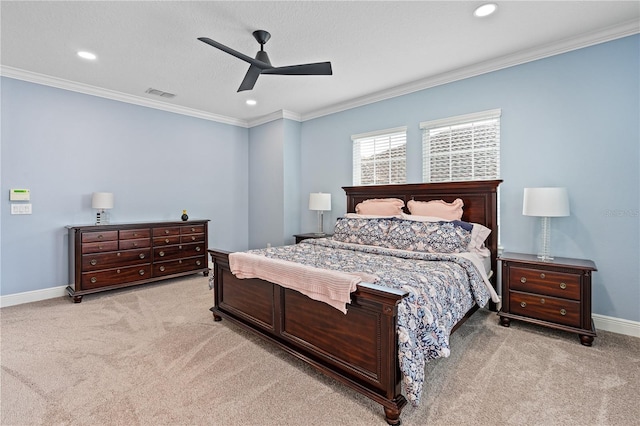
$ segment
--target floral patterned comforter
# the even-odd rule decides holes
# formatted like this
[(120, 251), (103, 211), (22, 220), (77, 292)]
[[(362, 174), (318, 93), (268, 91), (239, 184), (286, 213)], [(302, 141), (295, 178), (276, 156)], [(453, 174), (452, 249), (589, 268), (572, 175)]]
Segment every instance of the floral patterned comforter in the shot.
[(480, 274), (471, 261), (451, 254), (439, 254), (409, 251), (340, 242), (327, 238), (304, 241), (300, 244), (248, 251), (255, 254), (304, 264), (320, 268), (350, 272), (364, 272), (378, 276), (380, 280), (376, 284), (407, 291), (409, 295), (401, 300), (398, 311), (398, 322), (399, 360), (402, 373), (405, 396), (414, 406), (419, 404), (423, 386), (425, 363), (433, 359), (450, 356), (449, 338), (451, 329), (475, 303), (484, 307), (491, 297)]

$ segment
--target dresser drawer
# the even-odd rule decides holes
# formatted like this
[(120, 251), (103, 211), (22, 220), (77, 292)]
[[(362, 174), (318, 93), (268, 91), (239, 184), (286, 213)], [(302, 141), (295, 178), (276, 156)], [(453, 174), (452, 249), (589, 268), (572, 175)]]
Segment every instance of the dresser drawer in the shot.
[(176, 236), (180, 235), (180, 227), (176, 226), (174, 227), (159, 227), (153, 228), (153, 236), (155, 240), (155, 237), (168, 236)]
[(93, 272), (87, 272), (82, 274), (82, 289), (86, 290), (109, 286), (119, 284), (133, 282), (147, 279), (151, 277), (151, 264), (144, 264), (146, 265), (133, 266)]
[(118, 249), (118, 243), (117, 239), (112, 241), (108, 241), (82, 244), (81, 252), (82, 254), (93, 253), (114, 251)]
[(180, 237), (180, 241), (181, 243), (200, 242), (204, 241), (204, 234), (192, 234), (188, 235), (181, 235)]
[(182, 241), (180, 235), (175, 235), (173, 236), (157, 237), (153, 238), (153, 245), (156, 246), (162, 246), (178, 244)]
[(139, 264), (150, 263), (151, 261), (151, 249), (144, 249), (142, 250), (133, 250), (103, 253), (91, 254), (82, 256), (82, 271), (92, 271)]
[(199, 256), (205, 254), (205, 247), (203, 243), (196, 243), (194, 244), (183, 244), (154, 248), (154, 260), (157, 261), (173, 260), (188, 257)]
[(114, 231), (106, 231), (86, 232), (82, 233), (81, 238), (82, 243), (88, 243), (108, 241), (118, 240), (118, 231), (116, 230)]
[(184, 226), (180, 227), (180, 230), (181, 234), (195, 234), (197, 233), (204, 234), (204, 225), (191, 225), (189, 226)]
[(207, 264), (205, 256), (190, 258), (158, 263), (154, 263), (153, 268), (153, 272), (154, 276), (169, 275), (182, 272), (186, 272), (194, 270), (200, 270), (206, 267)]
[(509, 285), (510, 289), (527, 292), (564, 298), (575, 300), (580, 300), (580, 275), (553, 271), (533, 269), (517, 267), (510, 267)]
[(575, 327), (580, 327), (580, 302), (552, 297), (515, 292), (509, 292), (510, 312), (515, 314)]
[(150, 238), (145, 238), (143, 239), (128, 239), (119, 241), (119, 249), (124, 250), (142, 248), (151, 247), (151, 242)]
[(148, 228), (143, 228), (139, 229), (121, 230), (119, 234), (120, 240), (139, 239), (143, 239), (144, 238), (149, 239), (151, 236), (151, 230)]

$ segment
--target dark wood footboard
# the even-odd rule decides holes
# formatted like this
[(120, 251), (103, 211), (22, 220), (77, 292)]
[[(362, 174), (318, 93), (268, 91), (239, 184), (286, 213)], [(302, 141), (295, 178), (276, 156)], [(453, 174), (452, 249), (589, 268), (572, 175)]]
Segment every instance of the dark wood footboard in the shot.
[(227, 319), (262, 336), (313, 367), (382, 405), (384, 409), (386, 421), (392, 425), (400, 423), (400, 412), (407, 402), (401, 391), (401, 376), (398, 360), (396, 324), (398, 303), (408, 293), (370, 284), (360, 284), (354, 293), (346, 315), (328, 305), (311, 299), (300, 293), (263, 280), (255, 279), (238, 279), (229, 271), (228, 252), (216, 250), (209, 250), (214, 266), (214, 305), (211, 309), (216, 320)]

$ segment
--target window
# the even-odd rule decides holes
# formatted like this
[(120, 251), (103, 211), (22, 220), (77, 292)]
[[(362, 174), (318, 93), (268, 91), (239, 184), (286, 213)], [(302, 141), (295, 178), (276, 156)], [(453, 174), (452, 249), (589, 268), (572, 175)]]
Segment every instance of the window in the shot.
[(500, 123), (501, 109), (487, 111), (421, 123), (420, 126), (423, 131), (423, 182), (461, 181), (496, 179), (500, 177)]
[(353, 185), (390, 184), (406, 183), (406, 127), (402, 127), (352, 136), (353, 146)]

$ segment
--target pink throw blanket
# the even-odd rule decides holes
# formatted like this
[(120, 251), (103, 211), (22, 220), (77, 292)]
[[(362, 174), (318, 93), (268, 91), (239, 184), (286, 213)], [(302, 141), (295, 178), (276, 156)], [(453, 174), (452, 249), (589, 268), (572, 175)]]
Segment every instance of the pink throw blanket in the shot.
[(377, 276), (365, 273), (348, 273), (318, 268), (283, 260), (270, 258), (245, 252), (237, 252), (229, 254), (229, 261), (231, 272), (239, 279), (254, 278), (263, 279), (300, 292), (311, 298), (328, 304), (346, 314), (347, 312), (346, 304), (350, 302), (350, 293), (356, 290), (358, 282), (376, 283), (379, 279)]

